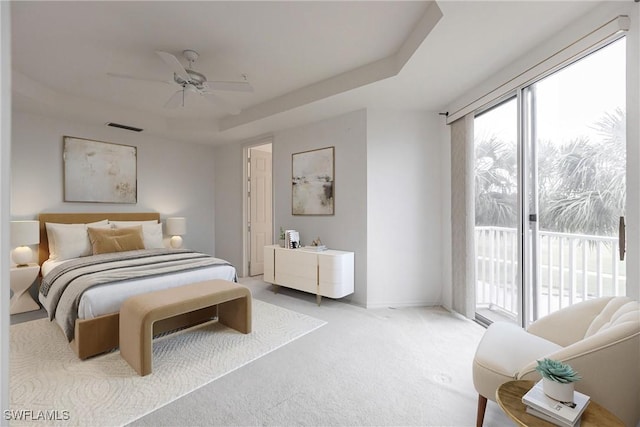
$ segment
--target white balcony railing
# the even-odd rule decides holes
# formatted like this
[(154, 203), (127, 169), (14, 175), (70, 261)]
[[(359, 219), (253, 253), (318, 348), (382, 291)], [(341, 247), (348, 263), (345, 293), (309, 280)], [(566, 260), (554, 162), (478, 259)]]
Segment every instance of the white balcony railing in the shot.
[[(536, 295), (537, 317), (541, 317), (558, 309), (580, 301), (601, 296), (625, 295), (626, 287), (626, 274), (624, 262), (619, 261), (618, 238), (539, 231), (539, 237), (537, 283)], [(518, 305), (517, 273), (518, 267), (517, 229), (494, 227), (475, 227), (476, 271), (477, 286), (476, 291), (476, 307), (494, 310), (515, 319), (519, 310)]]

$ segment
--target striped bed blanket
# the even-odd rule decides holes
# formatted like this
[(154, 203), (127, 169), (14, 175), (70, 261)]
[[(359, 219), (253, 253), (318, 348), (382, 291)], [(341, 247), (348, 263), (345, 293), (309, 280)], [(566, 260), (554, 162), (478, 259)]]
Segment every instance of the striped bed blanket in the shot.
[(217, 266), (231, 266), (227, 261), (205, 254), (189, 250), (161, 249), (151, 249), (123, 252), (109, 253), (78, 258), (64, 263), (55, 268), (42, 279), (40, 292), (44, 298), (40, 298), (51, 320), (55, 317), (70, 342), (73, 338), (75, 322), (78, 317), (78, 307), (82, 296), (85, 291), (95, 286), (135, 279), (145, 278)]

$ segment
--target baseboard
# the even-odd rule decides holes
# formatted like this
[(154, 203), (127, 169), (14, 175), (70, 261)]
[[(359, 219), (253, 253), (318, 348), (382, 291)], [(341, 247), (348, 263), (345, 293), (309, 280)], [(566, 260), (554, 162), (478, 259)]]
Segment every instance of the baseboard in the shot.
[(421, 301), (407, 301), (403, 302), (395, 301), (388, 302), (367, 303), (365, 308), (369, 309), (384, 308), (400, 308), (423, 307), (441, 307), (441, 302)]

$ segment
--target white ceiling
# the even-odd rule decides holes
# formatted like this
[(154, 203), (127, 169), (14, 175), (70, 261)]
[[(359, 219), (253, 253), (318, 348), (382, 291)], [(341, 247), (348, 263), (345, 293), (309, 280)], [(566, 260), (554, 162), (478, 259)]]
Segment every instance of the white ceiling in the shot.
[[(111, 121), (144, 128), (146, 133), (174, 140), (213, 144), (237, 141), (365, 107), (437, 111), (580, 16), (597, 6), (599, 2), (513, 1), (443, 1), (433, 4), (423, 1), (255, 1), (229, 1), (45, 2), (12, 2), (13, 108), (101, 124)], [(154, 51), (167, 51), (179, 57), (184, 49), (194, 49), (201, 54), (193, 68), (213, 80), (241, 80), (244, 73), (254, 88), (254, 93), (216, 92), (220, 96), (244, 110), (233, 117), (198, 96), (187, 98), (185, 106), (171, 111), (162, 106), (177, 89), (177, 85), (113, 78), (106, 73), (117, 73), (170, 81), (173, 73)]]

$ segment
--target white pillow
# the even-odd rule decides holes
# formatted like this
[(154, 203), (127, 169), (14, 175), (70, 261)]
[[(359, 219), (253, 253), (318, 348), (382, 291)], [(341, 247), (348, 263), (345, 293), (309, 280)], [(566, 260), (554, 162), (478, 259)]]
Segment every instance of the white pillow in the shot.
[(163, 237), (162, 224), (155, 221), (112, 221), (111, 223), (116, 229), (132, 227), (140, 225), (142, 226), (143, 238), (145, 249), (164, 248)]
[(92, 255), (92, 250), (87, 231), (88, 226), (99, 228), (110, 228), (108, 220), (104, 220), (86, 224), (75, 224), (45, 223), (49, 245), (49, 259), (58, 261)]

